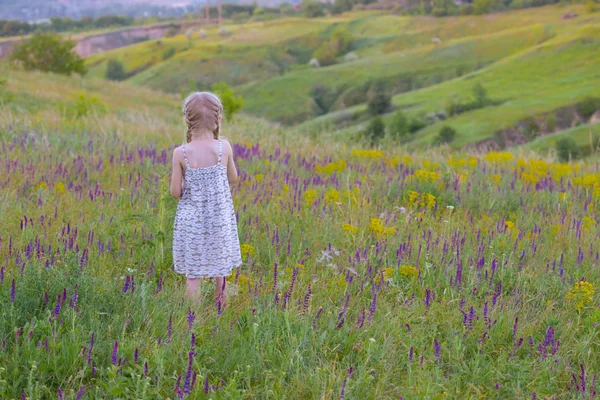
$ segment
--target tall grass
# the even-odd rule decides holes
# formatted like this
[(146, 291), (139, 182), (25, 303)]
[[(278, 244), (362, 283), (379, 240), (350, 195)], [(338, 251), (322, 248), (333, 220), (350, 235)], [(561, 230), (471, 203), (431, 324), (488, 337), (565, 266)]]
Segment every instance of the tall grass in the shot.
[[(383, 399), (392, 398), (586, 398), (596, 395), (598, 308), (598, 219), (599, 177), (597, 164), (562, 165), (502, 152), (473, 157), (438, 153), (405, 154), (398, 150), (363, 150), (322, 140), (318, 144), (255, 120), (241, 119), (225, 130), (233, 143), (242, 179), (233, 188), (245, 263), (228, 281), (229, 304), (221, 311), (213, 302), (208, 281), (195, 305), (183, 299), (182, 278), (171, 272), (170, 244), (175, 202), (167, 193), (171, 150), (182, 141), (176, 98), (147, 97), (148, 92), (122, 85), (98, 86), (91, 80), (86, 95), (102, 92), (107, 111), (68, 119), (41, 93), (0, 108), (0, 225), (0, 397), (7, 398), (235, 398), (327, 398)], [(80, 81), (32, 74), (29, 85), (59, 84), (67, 91)], [(21, 74), (9, 71), (8, 90), (16, 95)]]

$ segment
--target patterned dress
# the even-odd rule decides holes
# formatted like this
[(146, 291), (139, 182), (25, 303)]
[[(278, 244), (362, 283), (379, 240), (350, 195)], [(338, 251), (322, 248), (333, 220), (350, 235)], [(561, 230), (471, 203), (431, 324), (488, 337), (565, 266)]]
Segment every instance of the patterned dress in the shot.
[(186, 170), (184, 174), (184, 184), (182, 194), (178, 204), (175, 219), (173, 243), (173, 259), (175, 272), (185, 274), (187, 278), (199, 278), (222, 277), (231, 275), (232, 269), (242, 265), (241, 254), (235, 214), (227, 174), (227, 167), (221, 163), (223, 142), (219, 139), (218, 161), (216, 165), (203, 168), (191, 168), (183, 145), (183, 151)]

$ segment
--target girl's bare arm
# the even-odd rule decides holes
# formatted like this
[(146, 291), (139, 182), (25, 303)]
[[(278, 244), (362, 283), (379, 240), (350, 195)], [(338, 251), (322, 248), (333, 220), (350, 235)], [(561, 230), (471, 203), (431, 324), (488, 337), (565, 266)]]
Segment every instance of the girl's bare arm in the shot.
[(183, 180), (183, 169), (182, 164), (183, 154), (182, 149), (179, 147), (174, 150), (173, 154), (172, 163), (172, 171), (170, 188), (170, 192), (173, 197), (177, 199), (181, 197)]
[(227, 154), (227, 175), (230, 185), (237, 183), (238, 177), (238, 173), (234, 162), (234, 158), (233, 151), (232, 147), (228, 141), (225, 141), (225, 150)]

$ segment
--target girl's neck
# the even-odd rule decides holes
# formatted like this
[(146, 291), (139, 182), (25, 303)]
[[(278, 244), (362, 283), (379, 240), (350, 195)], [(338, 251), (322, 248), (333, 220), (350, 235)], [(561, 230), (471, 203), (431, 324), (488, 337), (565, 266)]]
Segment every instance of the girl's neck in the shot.
[(208, 130), (193, 130), (191, 133), (191, 139), (192, 141), (197, 140), (208, 140), (213, 139), (214, 141), (214, 134), (212, 131)]

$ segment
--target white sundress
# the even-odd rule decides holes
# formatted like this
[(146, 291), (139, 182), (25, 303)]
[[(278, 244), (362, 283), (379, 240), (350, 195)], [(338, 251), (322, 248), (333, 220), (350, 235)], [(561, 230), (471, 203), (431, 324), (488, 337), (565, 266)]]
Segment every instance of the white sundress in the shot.
[(174, 271), (189, 278), (203, 278), (222, 277), (231, 275), (233, 269), (241, 265), (242, 261), (236, 219), (231, 192), (227, 176), (227, 167), (222, 164), (222, 141), (218, 140), (218, 161), (216, 165), (203, 168), (191, 168), (188, 161), (184, 146), (182, 146), (186, 168), (184, 175), (184, 183), (181, 197), (178, 204), (175, 218), (173, 242), (173, 255)]

